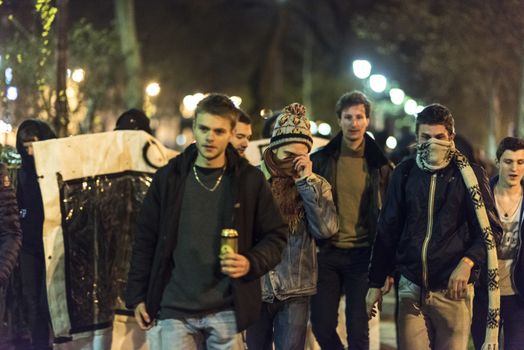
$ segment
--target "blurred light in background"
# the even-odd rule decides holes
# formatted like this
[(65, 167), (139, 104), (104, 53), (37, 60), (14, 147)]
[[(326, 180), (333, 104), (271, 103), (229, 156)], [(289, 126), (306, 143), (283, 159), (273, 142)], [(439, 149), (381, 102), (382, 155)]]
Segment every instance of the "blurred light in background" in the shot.
[(386, 145), (388, 148), (392, 150), (396, 148), (397, 146), (397, 139), (393, 136), (389, 136), (386, 140)]
[(230, 99), (238, 109), (239, 107), (240, 106), (242, 102), (242, 98), (238, 96), (231, 96)]
[(77, 83), (78, 83), (82, 82), (85, 78), (85, 72), (83, 69), (79, 68), (78, 68), (74, 70), (73, 71), (71, 74), (71, 79)]
[(5, 69), (5, 83), (7, 84), (11, 84), (13, 77), (13, 72), (12, 68), (9, 67)]
[(260, 109), (260, 115), (263, 119), (267, 119), (270, 118), (273, 112), (271, 109), (264, 108), (266, 109)]
[(145, 90), (147, 95), (150, 97), (154, 97), (158, 96), (161, 90), (159, 83), (155, 82), (152, 82), (147, 85)]
[(320, 123), (318, 126), (318, 133), (324, 136), (326, 136), (330, 135), (331, 131), (331, 127), (329, 124), (325, 123)]
[(387, 80), (386, 77), (380, 74), (374, 74), (369, 77), (369, 83), (372, 90), (378, 93), (379, 93), (383, 92), (386, 88), (387, 84)]
[(180, 110), (184, 118), (189, 118), (193, 117), (193, 114), (196, 108), (198, 103), (205, 97), (205, 95), (201, 93), (196, 93), (192, 95), (186, 95), (183, 99), (182, 103), (180, 107)]
[(0, 120), (0, 133), (10, 133), (12, 130), (12, 125), (3, 121), (4, 120)]
[(318, 127), (316, 122), (312, 121), (310, 123), (310, 130), (313, 135), (317, 134), (318, 132)]
[(417, 105), (416, 112), (417, 114), (421, 112), (422, 112), (422, 111), (425, 107), (421, 105)]
[(179, 146), (183, 146), (185, 145), (187, 141), (187, 137), (183, 134), (179, 134), (176, 138), (176, 144)]
[(7, 93), (6, 95), (8, 100), (15, 101), (18, 97), (18, 92), (16, 87), (12, 86), (7, 88)]
[(389, 92), (391, 102), (396, 105), (400, 105), (404, 101), (405, 95), (404, 91), (402, 89), (396, 88), (392, 88)]
[(355, 76), (360, 79), (366, 79), (370, 75), (372, 67), (369, 61), (365, 60), (354, 60), (352, 64), (353, 71)]
[(417, 103), (415, 100), (411, 99), (408, 99), (404, 105), (404, 109), (405, 113), (411, 115), (415, 115), (417, 112)]

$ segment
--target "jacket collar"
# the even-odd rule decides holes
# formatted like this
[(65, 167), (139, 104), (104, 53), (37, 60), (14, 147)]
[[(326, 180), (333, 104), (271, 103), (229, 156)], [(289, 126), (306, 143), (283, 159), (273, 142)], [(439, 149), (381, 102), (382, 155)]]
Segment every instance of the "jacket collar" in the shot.
[[(390, 163), (378, 145), (375, 140), (366, 133), (364, 136), (365, 142), (364, 156), (369, 166), (377, 168), (381, 167)], [(338, 159), (340, 155), (340, 151), (341, 143), (343, 142), (342, 138), (343, 136), (341, 130), (326, 146), (318, 151), (337, 159)]]

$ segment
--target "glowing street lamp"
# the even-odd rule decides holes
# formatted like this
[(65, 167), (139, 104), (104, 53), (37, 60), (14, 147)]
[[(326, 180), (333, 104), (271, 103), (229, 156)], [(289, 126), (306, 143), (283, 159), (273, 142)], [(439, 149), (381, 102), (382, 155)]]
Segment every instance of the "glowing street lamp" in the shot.
[(85, 78), (85, 72), (83, 69), (79, 68), (78, 68), (74, 70), (73, 71), (71, 74), (71, 79), (77, 83), (78, 83), (82, 82)]
[(354, 60), (352, 64), (353, 72), (356, 77), (360, 79), (366, 79), (370, 75), (372, 67), (369, 61), (365, 60)]
[(18, 91), (16, 87), (12, 86), (10, 87), (8, 87), (7, 90), (6, 96), (8, 100), (13, 101), (14, 101), (17, 99), (18, 95)]
[(396, 138), (393, 136), (389, 136), (386, 140), (386, 146), (390, 149), (392, 150), (396, 148), (398, 143)]
[(238, 96), (231, 96), (230, 99), (234, 104), (237, 108), (239, 107), (242, 102), (242, 98)]
[(417, 103), (415, 100), (411, 99), (407, 100), (404, 105), (404, 110), (406, 114), (413, 115), (415, 115), (417, 112)]
[(158, 96), (161, 90), (159, 83), (155, 82), (152, 82), (147, 85), (145, 90), (146, 94), (150, 97), (154, 97)]
[(318, 126), (316, 122), (314, 121), (310, 121), (310, 130), (313, 135), (317, 134), (318, 132)]
[(318, 126), (318, 133), (324, 136), (328, 136), (331, 132), (331, 127), (329, 124), (325, 123), (320, 123)]
[(383, 92), (386, 88), (387, 84), (387, 78), (384, 76), (380, 74), (374, 74), (369, 77), (369, 83), (372, 90), (378, 93), (379, 93)]
[(391, 102), (396, 105), (400, 105), (404, 101), (405, 95), (404, 91), (398, 88), (392, 88), (389, 92)]

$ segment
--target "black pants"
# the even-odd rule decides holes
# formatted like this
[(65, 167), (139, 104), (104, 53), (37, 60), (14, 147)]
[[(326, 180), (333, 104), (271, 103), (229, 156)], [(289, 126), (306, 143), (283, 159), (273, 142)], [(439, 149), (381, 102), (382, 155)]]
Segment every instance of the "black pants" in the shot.
[[(524, 349), (524, 301), (514, 294), (513, 296), (501, 296), (501, 305), (500, 312), (501, 328), (504, 332), (504, 350), (520, 350)], [(473, 317), (471, 331), (474, 344), (476, 349), (480, 350), (484, 341), (485, 334), (486, 320), (488, 305), (488, 296), (486, 291), (477, 289), (475, 293), (473, 308)]]
[(369, 332), (365, 298), (368, 290), (368, 269), (370, 257), (370, 248), (339, 249), (334, 247), (322, 247), (318, 257), (318, 290), (316, 295), (312, 297), (311, 312), (311, 320), (314, 334), (322, 349), (331, 350), (339, 350), (344, 348), (336, 330), (338, 319), (338, 310), (340, 298), (343, 292), (346, 298), (346, 307), (345, 312), (347, 333), (349, 349), (369, 349)]
[(50, 349), (50, 317), (48, 307), (45, 277), (46, 279), (45, 268), (45, 263), (43, 253), (39, 253), (35, 254), (21, 251), (21, 264), (22, 286), (23, 300), (29, 329), (31, 337), (31, 345), (30, 349), (41, 350), (45, 350)]

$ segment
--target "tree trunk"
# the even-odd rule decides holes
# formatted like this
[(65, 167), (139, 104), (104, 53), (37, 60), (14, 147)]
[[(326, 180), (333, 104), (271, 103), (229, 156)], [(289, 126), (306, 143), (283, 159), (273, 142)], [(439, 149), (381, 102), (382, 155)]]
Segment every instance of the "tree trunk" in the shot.
[(66, 74), (67, 70), (67, 21), (68, 13), (67, 8), (68, 4), (68, 0), (57, 0), (57, 61), (56, 72), (57, 76), (56, 89), (56, 98), (55, 105), (56, 113), (54, 121), (55, 130), (58, 136), (61, 137), (67, 136), (69, 121), (67, 96), (66, 92), (67, 86), (67, 78)]
[(127, 81), (125, 93), (125, 100), (126, 108), (137, 108), (142, 109), (143, 105), (143, 88), (141, 70), (142, 63), (141, 62), (140, 48), (137, 36), (135, 21), (135, 15), (134, 0), (115, 0), (115, 9), (117, 28), (121, 44), (121, 50), (124, 57)]
[(521, 63), (521, 71), (520, 84), (519, 103), (518, 116), (515, 131), (517, 137), (523, 138), (524, 136), (524, 54), (522, 56)]

